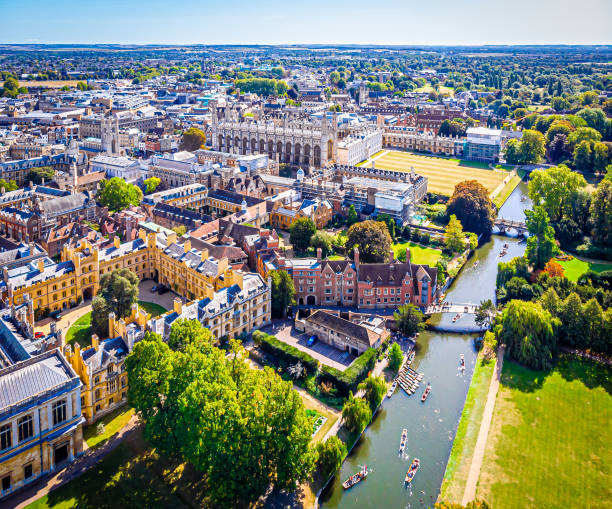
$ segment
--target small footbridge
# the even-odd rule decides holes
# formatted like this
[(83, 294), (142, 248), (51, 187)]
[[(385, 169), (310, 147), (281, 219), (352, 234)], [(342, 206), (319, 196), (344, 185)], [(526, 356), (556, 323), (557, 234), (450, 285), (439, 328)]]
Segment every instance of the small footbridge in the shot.
[(527, 228), (525, 222), (505, 219), (503, 218), (496, 218), (494, 222), (494, 228), (497, 228), (498, 232), (494, 232), (503, 235), (509, 235), (509, 231), (515, 231), (519, 237), (524, 236), (527, 232)]

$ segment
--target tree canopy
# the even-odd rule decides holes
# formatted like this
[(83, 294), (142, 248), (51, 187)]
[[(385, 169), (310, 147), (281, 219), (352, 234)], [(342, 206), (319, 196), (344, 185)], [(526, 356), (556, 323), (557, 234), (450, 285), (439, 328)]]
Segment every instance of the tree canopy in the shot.
[(528, 187), (529, 197), (535, 205), (542, 205), (552, 219), (556, 220), (560, 219), (563, 214), (567, 212), (571, 203), (570, 201), (573, 195), (580, 189), (586, 187), (586, 182), (583, 176), (564, 165), (560, 165), (554, 167), (536, 170), (531, 173)]
[(270, 273), (272, 283), (271, 294), (271, 299), (272, 301), (271, 308), (273, 316), (277, 318), (282, 318), (286, 317), (288, 307), (295, 304), (295, 296), (296, 292), (292, 278), (285, 270), (275, 270)]
[(489, 194), (484, 186), (475, 180), (459, 182), (455, 187), (454, 192), (447, 206), (447, 213), (450, 215), (454, 214), (461, 223), (463, 227), (466, 231), (473, 232), (480, 236), (482, 234), (488, 237), (490, 235), (494, 220), (494, 213)]
[(554, 235), (554, 230), (549, 221), (549, 217), (545, 209), (541, 206), (537, 206), (532, 210), (525, 210), (526, 221), (526, 225), (530, 235), (527, 241), (526, 256), (536, 269), (542, 269), (549, 260), (559, 252)]
[(346, 247), (348, 253), (351, 253), (356, 246), (359, 250), (360, 262), (365, 263), (377, 263), (384, 262), (388, 260), (391, 247), (391, 238), (385, 223), (370, 220), (354, 224), (348, 229)]
[(344, 421), (344, 424), (348, 430), (354, 433), (361, 433), (369, 423), (372, 417), (372, 412), (367, 402), (362, 398), (356, 398), (351, 394), (350, 394), (342, 409), (342, 417)]
[(406, 336), (411, 336), (416, 333), (424, 330), (424, 316), (414, 304), (409, 303), (399, 307), (393, 315), (397, 327), (400, 332)]
[(403, 353), (400, 346), (394, 342), (391, 346), (389, 350), (388, 357), (388, 365), (391, 370), (395, 372), (399, 369), (403, 360)]
[(161, 183), (161, 179), (157, 177), (153, 176), (148, 178), (144, 180), (145, 192), (147, 194), (153, 193)]
[(206, 140), (206, 135), (202, 130), (195, 127), (189, 127), (183, 134), (180, 146), (180, 149), (192, 152), (197, 150), (205, 146)]
[(103, 180), (100, 184), (100, 189), (98, 193), (97, 198), (101, 205), (108, 207), (109, 210), (115, 212), (123, 210), (132, 205), (136, 206), (140, 204), (143, 194), (139, 187), (129, 183), (118, 177), (114, 177), (109, 180)]
[(245, 351), (232, 340), (229, 354), (209, 344), (189, 343), (188, 338), (180, 338), (185, 350), (174, 351), (155, 334), (148, 334), (145, 339), (137, 343), (125, 362), (129, 380), (128, 401), (136, 410), (144, 426), (144, 436), (162, 454), (181, 457), (203, 473), (211, 501), (216, 507), (230, 507), (253, 504), (271, 485), (279, 489), (294, 490), (297, 483), (307, 479), (314, 466), (316, 453), (310, 446), (312, 427), (306, 416), (301, 397), (293, 390), (291, 382), (284, 382), (272, 369), (254, 370), (247, 364)]
[(46, 166), (36, 167), (31, 169), (27, 175), (26, 180), (33, 183), (37, 185), (41, 184), (43, 180), (47, 182), (51, 181), (55, 175), (55, 171), (52, 167)]
[(450, 216), (449, 222), (445, 230), (445, 244), (447, 249), (453, 253), (462, 252), (466, 247), (466, 241), (461, 220), (460, 222), (454, 214)]
[(100, 279), (100, 289), (98, 295), (92, 300), (92, 331), (101, 338), (107, 338), (109, 333), (108, 328), (108, 317), (109, 313), (114, 312), (117, 320), (128, 316), (131, 312), (132, 304), (137, 303), (139, 291), (139, 281), (138, 276), (131, 270), (124, 268), (105, 273)]
[(592, 220), (593, 228), (592, 233), (594, 242), (606, 246), (612, 247), (612, 180), (604, 179), (598, 185), (593, 195), (590, 208), (590, 212)]
[(294, 248), (300, 251), (305, 251), (310, 246), (311, 238), (316, 232), (316, 226), (312, 219), (305, 217), (296, 220), (290, 227), (290, 241)]

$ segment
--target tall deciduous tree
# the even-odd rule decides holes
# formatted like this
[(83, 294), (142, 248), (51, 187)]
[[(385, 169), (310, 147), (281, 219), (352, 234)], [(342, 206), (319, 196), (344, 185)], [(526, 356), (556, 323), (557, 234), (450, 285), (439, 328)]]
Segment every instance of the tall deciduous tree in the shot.
[(202, 349), (206, 345), (212, 345), (214, 338), (209, 329), (203, 328), (198, 320), (188, 319), (181, 319), (173, 322), (168, 339), (168, 345), (172, 350), (181, 351), (185, 351), (188, 345), (199, 345)]
[(271, 271), (270, 275), (272, 283), (271, 297), (272, 303), (272, 313), (275, 317), (280, 318), (286, 317), (288, 307), (295, 304), (295, 295), (296, 293), (293, 281), (290, 275), (284, 270)]
[(400, 346), (396, 343), (393, 343), (389, 349), (388, 360), (388, 365), (391, 370), (396, 372), (400, 367), (402, 363), (403, 359), (403, 353)]
[(564, 165), (561, 165), (550, 168), (536, 170), (531, 173), (528, 187), (529, 197), (535, 205), (542, 205), (554, 220), (560, 219), (564, 214), (568, 212), (570, 207), (572, 198), (578, 190), (586, 187), (586, 182), (583, 176)]
[(43, 180), (47, 182), (51, 181), (55, 175), (55, 171), (52, 167), (46, 166), (36, 167), (31, 169), (26, 177), (27, 181), (36, 184), (41, 184)]
[(192, 152), (197, 150), (205, 146), (206, 141), (206, 137), (205, 133), (201, 130), (195, 127), (191, 127), (184, 132), (181, 140), (180, 149)]
[(321, 248), (322, 252), (322, 256), (325, 257), (332, 251), (332, 247), (334, 238), (331, 234), (321, 230), (316, 232), (312, 236), (310, 240), (310, 244), (314, 249)]
[(385, 223), (369, 220), (352, 225), (347, 232), (347, 237), (346, 248), (349, 253), (353, 251), (355, 247), (358, 247), (360, 255), (360, 261), (367, 263), (379, 263), (388, 260), (391, 246), (391, 238)]
[(161, 183), (161, 179), (153, 176), (145, 180), (144, 181), (145, 189), (145, 193), (149, 194), (154, 192), (160, 184)]
[(463, 227), (466, 231), (473, 232), (479, 235), (482, 234), (486, 236), (490, 235), (494, 219), (494, 213), (489, 194), (484, 186), (475, 180), (461, 182), (456, 185), (454, 192), (447, 206), (447, 212), (449, 215), (454, 214), (460, 221)]
[(111, 311), (115, 313), (117, 319), (124, 318), (130, 314), (132, 305), (137, 302), (139, 293), (139, 279), (137, 275), (129, 269), (125, 268), (123, 269), (117, 269), (112, 272), (103, 274), (100, 279), (100, 290), (99, 295), (105, 299)]
[(451, 215), (447, 226), (445, 230), (445, 244), (447, 249), (453, 253), (460, 252), (464, 250), (466, 246), (465, 235), (463, 231), (462, 223), (458, 220), (456, 215)]
[(409, 303), (399, 307), (397, 311), (393, 315), (398, 329), (403, 335), (410, 336), (425, 329), (423, 321), (424, 316), (414, 304)]
[(526, 256), (532, 265), (537, 269), (541, 269), (554, 255), (558, 254), (558, 248), (555, 241), (553, 228), (549, 222), (549, 217), (545, 209), (540, 206), (536, 206), (533, 211), (525, 210), (527, 228), (530, 234), (527, 243)]
[(364, 398), (368, 403), (373, 413), (382, 401), (386, 393), (386, 383), (383, 377), (377, 377), (369, 376), (364, 381), (359, 384), (358, 388), (364, 391)]
[(136, 186), (128, 183), (118, 177), (114, 177), (109, 180), (103, 180), (100, 184), (100, 189), (97, 198), (100, 203), (111, 211), (115, 212), (123, 210), (127, 208), (131, 205), (137, 206), (141, 202), (143, 195), (142, 191)]
[(535, 130), (525, 130), (521, 139), (519, 149), (519, 153), (520, 163), (523, 164), (538, 163), (543, 157), (545, 153), (545, 139), (543, 134)]
[(325, 441), (318, 442), (316, 448), (318, 458), (317, 459), (317, 466), (323, 478), (326, 479), (339, 469), (347, 452), (346, 446), (337, 436), (333, 435)]
[(290, 243), (299, 251), (305, 251), (310, 245), (310, 241), (316, 230), (315, 223), (309, 218), (304, 217), (296, 220), (290, 227)]
[(344, 420), (344, 424), (348, 430), (354, 433), (361, 433), (370, 421), (372, 417), (372, 412), (367, 402), (362, 398), (356, 398), (351, 394), (348, 399), (344, 404), (342, 411), (342, 416)]
[(358, 216), (355, 208), (353, 204), (351, 204), (348, 210), (347, 218), (347, 222), (349, 227), (358, 222)]
[(591, 201), (590, 212), (593, 224), (593, 228), (592, 233), (594, 242), (606, 246), (612, 246), (612, 180), (604, 179), (599, 183)]

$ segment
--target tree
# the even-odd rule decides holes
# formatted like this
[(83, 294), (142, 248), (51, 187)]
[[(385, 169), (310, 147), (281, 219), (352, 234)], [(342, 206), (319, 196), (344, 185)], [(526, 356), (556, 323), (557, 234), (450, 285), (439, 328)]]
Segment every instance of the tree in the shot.
[(554, 277), (564, 277), (564, 270), (562, 266), (557, 262), (551, 259), (546, 264), (544, 267), (544, 272), (546, 272), (549, 276)]
[(559, 330), (562, 341), (570, 346), (585, 347), (584, 335), (586, 323), (588, 318), (584, 315), (582, 302), (577, 293), (573, 292), (560, 304), (559, 315), (562, 325)]
[(342, 409), (342, 417), (344, 421), (344, 424), (349, 431), (355, 433), (361, 433), (372, 419), (372, 412), (366, 401), (362, 398), (356, 398), (351, 394), (350, 394)]
[(604, 179), (598, 185), (593, 195), (590, 207), (590, 212), (593, 225), (592, 235), (595, 243), (605, 246), (612, 246), (612, 180)]
[(525, 210), (526, 220), (526, 225), (529, 232), (531, 234), (527, 241), (526, 256), (532, 265), (537, 269), (543, 268), (548, 260), (558, 253), (558, 248), (555, 241), (554, 234), (554, 230), (549, 222), (549, 217), (545, 209), (540, 206), (536, 206), (533, 211)]
[(161, 179), (153, 176), (145, 180), (144, 181), (145, 189), (145, 193), (148, 194), (155, 192), (155, 191), (161, 182)]
[(394, 219), (389, 215), (384, 213), (377, 216), (376, 220), (385, 224), (388, 230), (390, 236), (393, 242), (395, 242), (396, 234), (396, 223)]
[(136, 273), (126, 268), (104, 273), (100, 279), (100, 289), (99, 294), (106, 302), (110, 310), (114, 312), (117, 320), (128, 316), (131, 312), (132, 305), (138, 301), (139, 290), (138, 286), (140, 281)]
[(358, 216), (355, 208), (353, 204), (351, 204), (348, 210), (347, 219), (347, 223), (349, 227), (358, 222)]
[(191, 127), (183, 133), (182, 140), (180, 145), (180, 149), (192, 152), (197, 150), (205, 146), (206, 141), (206, 137), (205, 133), (201, 130), (195, 127)]
[(0, 179), (0, 190), (4, 189), (4, 192), (7, 192), (12, 191), (18, 189), (18, 187), (15, 181), (13, 180), (7, 181), (3, 179)]
[(552, 160), (555, 163), (565, 159), (569, 158), (571, 155), (567, 138), (564, 134), (557, 134), (554, 138), (549, 145), (549, 153)]
[(125, 209), (132, 205), (136, 206), (140, 204), (144, 193), (136, 186), (128, 183), (118, 177), (114, 177), (109, 180), (103, 180), (100, 184), (100, 190), (97, 197), (102, 206), (106, 206), (110, 211), (117, 212)]
[(450, 200), (447, 207), (447, 214), (456, 216), (465, 230), (481, 235), (489, 236), (494, 223), (494, 213), (489, 194), (485, 187), (476, 180), (471, 180), (458, 183)]
[(491, 299), (480, 301), (480, 305), (476, 308), (475, 321), (479, 326), (485, 328), (489, 328), (493, 322), (497, 314), (497, 309), (495, 305)]
[(376, 410), (382, 401), (386, 393), (387, 389), (386, 383), (383, 377), (378, 377), (368, 376), (364, 381), (359, 384), (358, 389), (364, 391), (364, 398), (368, 403), (372, 412)]
[(520, 163), (523, 164), (537, 163), (541, 160), (545, 153), (545, 140), (544, 136), (541, 132), (534, 130), (525, 130), (521, 139), (519, 149), (519, 153)]
[(314, 249), (321, 248), (322, 252), (322, 256), (325, 257), (332, 251), (332, 248), (334, 237), (330, 234), (324, 231), (316, 231), (312, 236), (310, 240), (310, 244)]
[(506, 144), (504, 151), (504, 155), (507, 163), (510, 164), (521, 164), (520, 153), (520, 144), (519, 140), (512, 138)]
[(609, 150), (607, 145), (600, 142), (595, 142), (592, 149), (593, 171), (596, 173), (604, 173), (609, 160)]
[(305, 251), (310, 245), (310, 240), (317, 230), (315, 224), (312, 219), (305, 217), (296, 220), (290, 227), (290, 243), (299, 251)]
[(535, 205), (539, 205), (543, 206), (553, 219), (558, 220), (567, 212), (571, 203), (571, 199), (579, 189), (586, 187), (586, 182), (583, 176), (564, 165), (560, 165), (554, 167), (536, 170), (531, 173), (528, 188), (529, 197)]
[(549, 369), (552, 365), (553, 354), (556, 350), (556, 329), (560, 324), (559, 320), (555, 318), (538, 303), (513, 300), (503, 310), (501, 320), (501, 327), (499, 331), (498, 340), (507, 345), (510, 356), (519, 362), (533, 369)]
[(602, 136), (598, 131), (592, 128), (588, 127), (579, 127), (573, 132), (568, 136), (568, 141), (572, 150), (578, 144), (583, 141), (592, 142), (597, 142), (601, 141)]
[(108, 322), (108, 316), (111, 311), (105, 299), (100, 296), (95, 296), (92, 302), (92, 317), (91, 322), (92, 332), (102, 339), (108, 338), (109, 333)]
[(348, 229), (347, 236), (346, 248), (349, 253), (353, 251), (356, 246), (359, 250), (360, 262), (365, 263), (377, 263), (384, 262), (388, 260), (391, 247), (391, 239), (387, 227), (384, 223), (368, 220), (353, 225)]
[(273, 315), (278, 318), (285, 318), (288, 307), (295, 304), (295, 295), (296, 293), (293, 280), (289, 274), (283, 270), (274, 270), (270, 274), (272, 285), (271, 293), (272, 301), (271, 307)]
[(214, 340), (212, 333), (207, 329), (201, 326), (200, 322), (194, 319), (180, 319), (172, 323), (171, 330), (168, 339), (168, 345), (172, 350), (179, 351), (185, 351), (188, 345), (198, 345), (201, 349), (205, 345), (211, 345)]
[(397, 372), (401, 365), (403, 361), (403, 353), (400, 346), (396, 343), (393, 343), (389, 349), (388, 360), (388, 365), (391, 370)]
[(424, 316), (414, 304), (410, 303), (402, 306), (393, 314), (397, 328), (404, 336), (411, 336), (414, 334), (423, 330), (425, 326), (423, 322)]
[(591, 142), (585, 140), (577, 144), (574, 150), (573, 157), (573, 162), (575, 167), (578, 171), (585, 172), (590, 172), (592, 169), (592, 157)]
[(89, 89), (88, 85), (84, 82), (83, 81), (79, 81), (77, 84), (77, 89), (81, 91), (85, 91)]
[(41, 167), (36, 167), (31, 169), (27, 175), (26, 180), (33, 183), (37, 185), (42, 183), (43, 179), (46, 182), (52, 181), (55, 175), (55, 171), (52, 167), (46, 166)]
[(491, 509), (489, 505), (485, 501), (481, 500), (474, 500), (469, 502), (464, 506), (458, 503), (454, 503), (446, 501), (442, 501), (434, 505), (434, 509)]
[(315, 452), (310, 446), (312, 427), (306, 416), (301, 398), (289, 382), (284, 382), (272, 369), (254, 370), (248, 367), (245, 350), (232, 340), (229, 354), (217, 347), (188, 343), (184, 351), (173, 351), (154, 334), (137, 343), (125, 362), (129, 380), (128, 401), (137, 411), (144, 428), (144, 436), (159, 452), (187, 461), (206, 478), (208, 495), (214, 507), (232, 507), (252, 504), (273, 484), (276, 489), (294, 490), (297, 483), (307, 479), (314, 466)]
[(345, 456), (347, 455), (346, 445), (337, 436), (333, 435), (323, 442), (323, 441), (317, 443), (316, 450), (318, 458), (317, 461), (317, 466), (323, 479), (327, 479), (339, 469)]
[(461, 252), (465, 249), (465, 236), (461, 222), (457, 218), (453, 213), (450, 217), (449, 222), (445, 230), (445, 244), (447, 249), (452, 253)]
[(605, 135), (606, 131), (607, 118), (604, 112), (599, 108), (585, 108), (577, 112), (577, 116), (584, 119), (586, 122), (587, 126), (598, 131), (601, 135)]

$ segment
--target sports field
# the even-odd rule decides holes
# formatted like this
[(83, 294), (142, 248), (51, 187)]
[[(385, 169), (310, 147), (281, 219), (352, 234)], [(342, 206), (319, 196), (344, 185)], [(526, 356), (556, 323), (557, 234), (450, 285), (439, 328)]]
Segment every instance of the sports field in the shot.
[(483, 163), (423, 155), (419, 155), (407, 152), (388, 150), (382, 154), (360, 164), (360, 166), (370, 166), (373, 159), (376, 168), (404, 171), (410, 171), (413, 167), (415, 172), (428, 178), (428, 191), (439, 195), (451, 196), (457, 183), (467, 180), (477, 180), (491, 193), (509, 176), (509, 172), (497, 169), (491, 170)]

